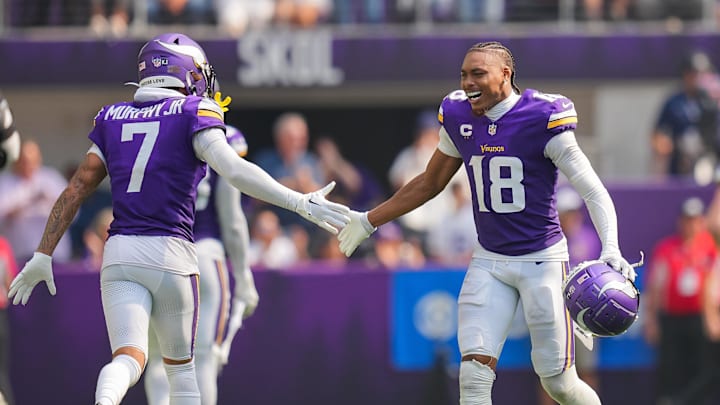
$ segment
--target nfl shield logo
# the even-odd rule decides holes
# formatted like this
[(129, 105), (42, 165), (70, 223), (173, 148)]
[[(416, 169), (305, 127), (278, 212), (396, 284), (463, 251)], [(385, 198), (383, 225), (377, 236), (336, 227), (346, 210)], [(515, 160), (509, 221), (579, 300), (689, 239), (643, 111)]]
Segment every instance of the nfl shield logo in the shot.
[(488, 126), (488, 134), (491, 135), (495, 135), (497, 131), (497, 125), (493, 123)]
[(154, 67), (159, 68), (163, 63), (162, 58), (160, 57), (153, 57), (152, 59), (152, 63)]

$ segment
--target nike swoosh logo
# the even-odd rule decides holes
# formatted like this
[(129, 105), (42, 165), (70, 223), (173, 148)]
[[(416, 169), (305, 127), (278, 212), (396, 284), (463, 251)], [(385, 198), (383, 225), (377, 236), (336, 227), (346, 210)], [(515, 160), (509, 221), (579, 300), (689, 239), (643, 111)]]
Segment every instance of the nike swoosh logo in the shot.
[(568, 108), (568, 107), (573, 105), (573, 103), (571, 102), (563, 102), (562, 105), (563, 108)]
[(319, 205), (319, 204), (313, 201), (314, 200), (309, 200), (309, 202), (310, 204)]

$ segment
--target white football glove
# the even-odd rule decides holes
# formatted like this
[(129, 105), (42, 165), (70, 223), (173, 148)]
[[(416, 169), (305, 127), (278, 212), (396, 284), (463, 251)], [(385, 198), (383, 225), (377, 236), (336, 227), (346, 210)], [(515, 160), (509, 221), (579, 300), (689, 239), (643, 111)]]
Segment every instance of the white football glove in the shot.
[(348, 214), (349, 208), (341, 204), (336, 203), (326, 200), (325, 196), (330, 193), (335, 186), (334, 181), (317, 191), (302, 195), (295, 206), (294, 211), (300, 215), (324, 229), (334, 234), (338, 233), (340, 228), (343, 228), (349, 221)]
[(220, 344), (213, 344), (212, 351), (213, 355), (216, 357), (218, 372), (228, 363), (231, 346), (235, 335), (242, 325), (242, 321), (253, 313), (257, 305), (257, 300), (252, 308), (242, 300), (235, 298), (233, 300), (231, 312), (228, 324), (228, 331), (224, 341)]
[(373, 226), (368, 219), (368, 213), (366, 212), (361, 213), (356, 211), (350, 210), (348, 214), (350, 221), (340, 233), (338, 236), (340, 250), (349, 258), (361, 242), (369, 237), (377, 228)]
[(600, 260), (606, 263), (611, 267), (619, 272), (629, 280), (634, 282), (636, 277), (636, 273), (634, 268), (627, 260), (623, 258), (620, 252), (611, 252), (607, 253), (601, 253)]
[[(259, 295), (255, 286), (253, 274), (250, 269), (247, 269), (239, 274), (235, 273), (235, 284), (233, 296), (233, 303), (231, 311), (231, 319), (233, 319), (233, 314), (238, 311), (240, 315), (240, 319), (244, 320), (253, 314), (258, 305), (259, 299)], [(242, 303), (243, 309), (239, 310)]]
[(13, 305), (20, 303), (25, 306), (35, 286), (41, 281), (45, 281), (48, 289), (51, 295), (56, 295), (56, 290), (52, 270), (52, 257), (36, 251), (32, 258), (27, 262), (22, 270), (11, 283), (8, 295), (8, 300), (13, 298)]
[(219, 375), (223, 367), (227, 364), (229, 356), (229, 348), (224, 345), (220, 345), (216, 343), (213, 343), (211, 350), (212, 355), (215, 359), (215, 364), (217, 367), (217, 374)]

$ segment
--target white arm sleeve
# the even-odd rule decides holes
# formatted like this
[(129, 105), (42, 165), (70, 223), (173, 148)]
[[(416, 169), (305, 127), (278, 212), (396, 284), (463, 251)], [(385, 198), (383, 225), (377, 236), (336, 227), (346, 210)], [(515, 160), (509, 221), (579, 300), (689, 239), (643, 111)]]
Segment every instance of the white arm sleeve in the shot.
[(224, 132), (218, 128), (210, 128), (197, 133), (192, 141), (196, 156), (209, 164), (214, 170), (242, 192), (253, 197), (283, 208), (294, 211), (302, 195), (297, 192), (286, 187), (279, 183), (260, 167), (238, 156), (232, 147), (227, 143)]
[(249, 234), (247, 221), (241, 207), (241, 194), (239, 190), (231, 185), (228, 181), (221, 177), (217, 180), (216, 193), (216, 205), (222, 240), (227, 254), (229, 258), (235, 276), (235, 280), (241, 279), (242, 274), (246, 271), (250, 271), (247, 255), (249, 248)]
[(566, 131), (552, 138), (545, 147), (545, 153), (568, 179), (572, 185), (585, 201), (591, 219), (601, 241), (603, 254), (611, 252), (620, 252), (618, 242), (617, 218), (614, 204), (607, 190), (594, 170), (590, 162), (579, 146), (572, 131)]

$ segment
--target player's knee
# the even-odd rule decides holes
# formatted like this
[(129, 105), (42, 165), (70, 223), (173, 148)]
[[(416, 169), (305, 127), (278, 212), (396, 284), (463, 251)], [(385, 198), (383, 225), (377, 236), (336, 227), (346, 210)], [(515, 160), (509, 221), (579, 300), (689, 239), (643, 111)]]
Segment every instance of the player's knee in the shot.
[(460, 390), (460, 405), (487, 405), (491, 404), (491, 396), (492, 386), (496, 376), (495, 372), (487, 365), (473, 359), (471, 360), (465, 360), (461, 361), (459, 378)]
[(200, 398), (199, 390), (196, 377), (194, 361), (190, 360), (180, 364), (163, 364), (167, 374), (170, 390), (170, 394), (171, 402), (178, 403), (182, 403), (185, 399), (196, 398)]
[(167, 365), (179, 365), (186, 364), (190, 363), (193, 359), (192, 356), (191, 358), (185, 359), (181, 359), (179, 360), (175, 359), (163, 358), (163, 363)]
[(142, 372), (141, 367), (133, 357), (125, 354), (119, 354), (114, 357), (112, 361), (104, 366), (101, 370), (98, 379), (96, 390), (96, 403), (101, 404), (119, 404), (127, 391), (129, 387), (133, 386), (139, 379)]
[(116, 350), (113, 354), (113, 358), (116, 358), (121, 355), (125, 355), (130, 357), (135, 360), (135, 361), (139, 366), (140, 370), (144, 369), (146, 362), (147, 354), (137, 347), (125, 346)]
[(495, 371), (497, 366), (497, 358), (488, 355), (478, 354), (464, 354), (461, 359), (463, 361), (474, 361), (481, 364), (488, 366), (491, 370)]

